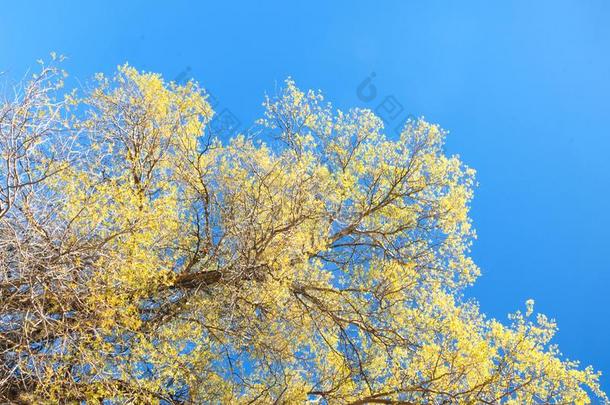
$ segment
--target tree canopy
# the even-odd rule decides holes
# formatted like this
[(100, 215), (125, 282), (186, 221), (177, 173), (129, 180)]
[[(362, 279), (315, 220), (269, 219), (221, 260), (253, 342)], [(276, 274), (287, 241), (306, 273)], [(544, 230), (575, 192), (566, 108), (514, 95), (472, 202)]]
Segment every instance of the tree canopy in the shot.
[(483, 316), (476, 302), (464, 298), (463, 290), (475, 281), (480, 271), (468, 255), (475, 234), (468, 213), (475, 183), (474, 171), (442, 149), (446, 131), (422, 119), (409, 121), (399, 137), (385, 136), (382, 120), (367, 109), (335, 110), (318, 91), (300, 91), (290, 78), (276, 95), (264, 99), (264, 115), (251, 132), (225, 140), (209, 130), (214, 114), (204, 90), (193, 80), (182, 86), (124, 64), (112, 77), (97, 75), (93, 86), (69, 93), (61, 88), (63, 73), (56, 64), (42, 65), (41, 72), (2, 99), (0, 116), (0, 401), (19, 403), (155, 403), (318, 403), (341, 404), (390, 403), (400, 404), (585, 403), (608, 400), (599, 387), (599, 373), (564, 358), (550, 341), (556, 330), (554, 321), (534, 311), (530, 300), (505, 323)]

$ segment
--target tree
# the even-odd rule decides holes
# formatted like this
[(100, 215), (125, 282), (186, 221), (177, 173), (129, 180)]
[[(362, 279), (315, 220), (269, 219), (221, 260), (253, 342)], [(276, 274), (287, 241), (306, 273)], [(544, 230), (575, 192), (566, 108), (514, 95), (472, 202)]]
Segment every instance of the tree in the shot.
[(467, 252), (475, 235), (467, 212), (474, 184), (474, 171), (443, 152), (444, 130), (421, 119), (408, 122), (398, 140), (384, 137), (382, 121), (368, 110), (335, 111), (317, 91), (301, 92), (290, 78), (280, 93), (264, 102), (265, 113), (256, 136), (219, 140), (208, 131), (213, 112), (202, 89), (194, 81), (183, 85), (164, 82), (158, 74), (139, 72), (125, 64), (111, 79), (98, 74), (95, 87), (81, 94), (60, 91), (62, 73), (56, 65), (43, 66), (41, 73), (3, 102), (0, 117), (0, 400), (16, 403), (72, 403), (108, 400), (120, 403), (305, 403), (501, 403), (583, 403), (607, 400), (598, 383), (599, 374), (563, 358), (551, 341), (556, 323), (542, 315), (532, 316), (532, 300), (505, 325), (481, 314), (475, 301), (464, 299), (462, 293), (480, 274)]

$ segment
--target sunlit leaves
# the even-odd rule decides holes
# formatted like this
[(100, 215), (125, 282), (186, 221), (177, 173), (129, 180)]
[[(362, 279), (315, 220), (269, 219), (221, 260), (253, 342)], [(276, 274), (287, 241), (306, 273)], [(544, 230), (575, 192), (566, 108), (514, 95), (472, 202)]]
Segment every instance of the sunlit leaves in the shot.
[[(525, 313), (513, 313), (509, 326), (482, 316), (476, 303), (463, 300), (462, 292), (480, 273), (468, 254), (475, 235), (468, 213), (475, 183), (474, 171), (443, 151), (444, 130), (421, 119), (408, 122), (398, 139), (384, 135), (383, 122), (369, 110), (335, 111), (319, 92), (299, 90), (290, 78), (277, 96), (268, 98), (255, 138), (239, 135), (229, 140), (211, 138), (205, 128), (213, 115), (204, 91), (191, 81), (183, 87), (125, 65), (112, 77), (97, 76), (96, 87), (82, 95), (72, 92), (56, 105), (50, 96), (41, 96), (27, 122), (49, 125), (49, 112), (60, 110), (62, 126), (72, 141), (64, 153), (30, 160), (19, 180), (31, 173), (49, 173), (4, 207), (6, 214), (0, 221), (0, 286), (2, 294), (1, 320), (11, 326), (0, 330), (0, 346), (5, 366), (0, 369), (1, 399), (40, 402), (114, 400), (121, 402), (266, 403), (365, 403), (375, 401), (414, 403), (581, 403), (604, 398), (595, 371), (564, 360), (550, 341), (556, 329), (554, 321), (533, 313), (533, 301), (527, 301)], [(12, 123), (3, 119), (0, 129), (11, 128)], [(6, 142), (0, 144), (0, 152), (7, 156)]]

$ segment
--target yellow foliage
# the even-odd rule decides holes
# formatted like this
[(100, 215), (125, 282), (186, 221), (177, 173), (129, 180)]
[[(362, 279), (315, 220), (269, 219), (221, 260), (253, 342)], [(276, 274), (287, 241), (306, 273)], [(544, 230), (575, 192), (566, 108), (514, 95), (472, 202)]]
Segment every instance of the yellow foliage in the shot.
[[(0, 253), (1, 277), (11, 277), (11, 297), (2, 296), (4, 316), (21, 316), (16, 333), (0, 333), (15, 368), (0, 371), (0, 381), (18, 388), (0, 388), (0, 398), (45, 403), (111, 400), (135, 403), (159, 401), (203, 403), (363, 403), (379, 401), (402, 403), (587, 403), (607, 400), (599, 385), (599, 373), (562, 358), (550, 341), (556, 324), (540, 314), (532, 321), (533, 301), (528, 301), (525, 314), (514, 313), (508, 326), (482, 316), (476, 304), (462, 298), (463, 289), (474, 282), (479, 272), (467, 253), (475, 235), (468, 213), (475, 183), (473, 170), (443, 153), (444, 130), (421, 119), (409, 123), (396, 141), (385, 136), (382, 121), (369, 110), (334, 111), (319, 92), (302, 92), (290, 78), (277, 98), (265, 100), (266, 115), (260, 122), (261, 140), (240, 135), (230, 140), (212, 139), (205, 130), (213, 115), (204, 91), (191, 81), (183, 87), (125, 65), (111, 78), (97, 75), (98, 87), (81, 97), (71, 93), (64, 101), (70, 112), (71, 146), (52, 163), (61, 169), (19, 200), (2, 220), (3, 248), (21, 252), (10, 258)], [(42, 109), (32, 119), (49, 119)]]

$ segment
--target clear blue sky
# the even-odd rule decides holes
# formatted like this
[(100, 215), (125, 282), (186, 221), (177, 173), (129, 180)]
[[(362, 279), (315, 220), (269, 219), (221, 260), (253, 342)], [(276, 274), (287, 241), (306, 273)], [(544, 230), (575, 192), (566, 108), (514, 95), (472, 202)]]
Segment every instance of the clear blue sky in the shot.
[[(4, 1), (0, 10), (0, 70), (17, 79), (40, 58), (55, 50), (70, 57), (65, 66), (74, 78), (85, 79), (97, 71), (109, 72), (126, 61), (138, 68), (160, 72), (170, 79), (191, 75), (216, 95), (220, 109), (228, 108), (245, 126), (260, 115), (262, 97), (290, 74), (301, 87), (321, 88), (338, 107), (363, 106), (374, 108), (389, 94), (404, 107), (403, 115), (421, 115), (451, 131), (447, 151), (460, 154), (466, 163), (477, 169), (479, 182), (472, 213), (479, 236), (472, 253), (484, 274), (467, 294), (477, 296), (484, 312), (503, 320), (530, 297), (536, 299), (536, 308), (557, 319), (560, 329), (556, 341), (566, 355), (605, 371), (604, 388), (610, 391), (610, 275), (608, 231), (610, 227), (610, 2), (600, 1), (487, 1), (370, 1), (234, 2), (52, 2)], [(358, 99), (356, 87), (374, 71), (377, 99), (367, 102)]]

